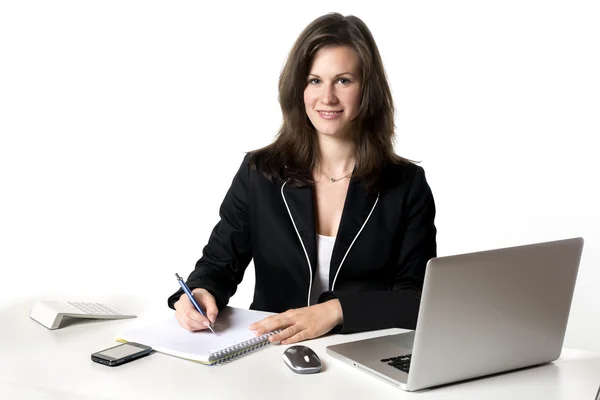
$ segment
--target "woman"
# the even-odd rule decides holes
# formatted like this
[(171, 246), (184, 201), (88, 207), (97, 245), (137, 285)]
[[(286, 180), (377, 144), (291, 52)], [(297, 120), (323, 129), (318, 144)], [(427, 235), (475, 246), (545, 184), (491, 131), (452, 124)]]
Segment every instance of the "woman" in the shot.
[[(199, 261), (186, 282), (212, 323), (234, 293), (250, 260), (254, 260), (256, 279), (254, 297), (250, 308), (279, 313), (249, 326), (258, 335), (278, 329), (283, 331), (270, 337), (271, 341), (287, 344), (317, 337), (332, 331), (343, 333), (396, 327), (415, 329), (426, 263), (436, 254), (435, 204), (422, 168), (396, 155), (393, 149), (394, 126), (393, 101), (377, 46), (367, 26), (359, 18), (335, 13), (319, 17), (304, 29), (294, 45), (279, 80), (279, 96), (284, 122), (275, 141), (266, 147), (249, 153), (244, 159), (221, 206), (221, 220), (215, 227)], [(178, 290), (168, 301), (182, 327), (192, 331), (206, 329), (210, 322), (195, 310), (183, 292)]]

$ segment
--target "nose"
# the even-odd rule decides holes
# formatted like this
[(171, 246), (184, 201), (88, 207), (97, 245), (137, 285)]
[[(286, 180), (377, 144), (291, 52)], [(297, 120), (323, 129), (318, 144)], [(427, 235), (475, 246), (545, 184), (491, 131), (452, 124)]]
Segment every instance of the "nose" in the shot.
[(327, 84), (329, 85), (324, 85), (323, 90), (323, 92), (321, 96), (321, 102), (326, 105), (332, 104), (336, 104), (338, 100), (336, 95), (335, 92), (335, 86), (331, 84)]

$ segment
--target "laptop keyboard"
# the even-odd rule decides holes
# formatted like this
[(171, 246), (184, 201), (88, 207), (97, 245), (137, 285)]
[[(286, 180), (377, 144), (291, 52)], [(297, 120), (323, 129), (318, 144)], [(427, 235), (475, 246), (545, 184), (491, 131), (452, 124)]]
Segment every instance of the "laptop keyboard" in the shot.
[(380, 361), (386, 363), (391, 366), (407, 373), (409, 372), (411, 358), (412, 354), (406, 354), (408, 355), (403, 355), (389, 358), (381, 359)]

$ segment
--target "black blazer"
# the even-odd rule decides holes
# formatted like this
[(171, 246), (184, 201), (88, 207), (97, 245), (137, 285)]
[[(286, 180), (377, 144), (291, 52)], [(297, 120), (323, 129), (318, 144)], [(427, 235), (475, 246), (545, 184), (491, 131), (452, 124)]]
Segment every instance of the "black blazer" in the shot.
[[(394, 327), (414, 329), (416, 325), (426, 264), (429, 259), (436, 256), (435, 204), (422, 167), (409, 163), (387, 167), (383, 172), (378, 195), (369, 195), (359, 181), (351, 179), (331, 259), (329, 291), (320, 295), (319, 303), (334, 298), (339, 299), (343, 312), (343, 325), (336, 328), (338, 332), (354, 332)], [(310, 298), (309, 287), (316, 274), (317, 256), (314, 207), (312, 187), (293, 187), (283, 182), (271, 182), (259, 172), (250, 168), (246, 155), (220, 208), (220, 220), (214, 228), (202, 256), (187, 281), (191, 289), (203, 287), (214, 295), (219, 309), (223, 308), (235, 292), (250, 261), (254, 260), (256, 279), (252, 309), (279, 313), (289, 309), (307, 306)], [(179, 290), (167, 299), (171, 309), (183, 292)]]

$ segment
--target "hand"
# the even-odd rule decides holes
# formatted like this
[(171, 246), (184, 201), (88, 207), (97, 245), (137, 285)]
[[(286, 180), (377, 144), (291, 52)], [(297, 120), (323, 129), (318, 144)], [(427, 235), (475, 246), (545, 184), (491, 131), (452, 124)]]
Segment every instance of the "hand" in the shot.
[(207, 329), (210, 323), (214, 323), (218, 314), (218, 310), (214, 296), (206, 290), (201, 288), (198, 288), (191, 291), (194, 297), (199, 306), (206, 312), (208, 319), (203, 316), (197, 311), (188, 297), (184, 292), (179, 299), (174, 305), (176, 311), (175, 315), (180, 325), (184, 328), (190, 331), (197, 331)]
[(289, 344), (318, 337), (324, 335), (343, 322), (343, 318), (341, 305), (338, 299), (334, 299), (323, 303), (298, 309), (292, 309), (282, 313), (268, 317), (249, 326), (249, 329), (255, 332), (257, 336), (279, 329), (284, 329), (279, 333), (269, 337), (269, 342), (280, 342), (283, 344)]

